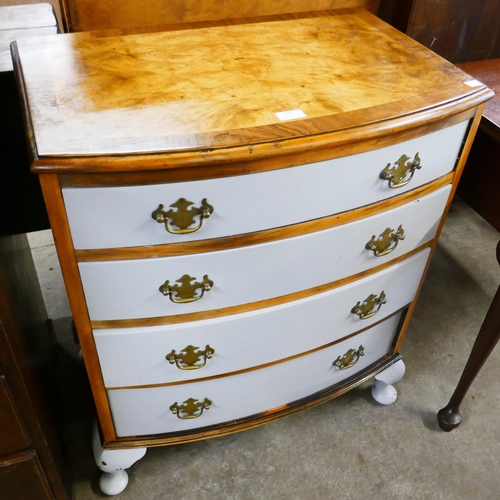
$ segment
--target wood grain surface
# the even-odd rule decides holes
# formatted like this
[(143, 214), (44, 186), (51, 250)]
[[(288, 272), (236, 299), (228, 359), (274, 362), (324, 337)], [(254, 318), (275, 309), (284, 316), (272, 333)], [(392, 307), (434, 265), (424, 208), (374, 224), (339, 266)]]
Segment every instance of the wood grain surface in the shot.
[[(484, 92), (485, 87), (471, 89), (431, 60), (394, 39), (390, 29), (365, 11), (337, 11), (282, 20), (121, 37), (92, 38), (88, 33), (18, 41), (20, 65), (28, 101), (31, 105), (31, 118), (38, 156), (131, 154), (233, 147), (287, 139), (314, 135), (407, 115), (465, 96)], [(299, 109), (305, 118), (282, 121), (275, 113)]]
[(407, 31), (408, 35), (453, 63), (457, 63), (496, 58), (500, 57), (500, 25), (499, 21), (500, 11), (500, 3), (492, 0), (476, 0), (472, 2), (468, 0), (414, 0), (410, 19)]

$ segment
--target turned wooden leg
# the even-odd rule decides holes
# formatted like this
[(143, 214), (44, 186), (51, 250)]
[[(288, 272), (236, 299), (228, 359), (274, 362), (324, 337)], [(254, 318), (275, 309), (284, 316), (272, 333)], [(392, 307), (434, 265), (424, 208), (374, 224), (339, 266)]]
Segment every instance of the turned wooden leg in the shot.
[(97, 423), (94, 423), (92, 442), (93, 446), (94, 458), (98, 467), (103, 471), (99, 484), (102, 492), (108, 495), (115, 495), (123, 491), (126, 487), (128, 483), (128, 473), (124, 470), (131, 466), (145, 455), (147, 448), (135, 448), (119, 450), (113, 450), (103, 449), (101, 443)]
[[(441, 429), (448, 432), (459, 426), (462, 420), (459, 410), (461, 404), (470, 386), (500, 338), (500, 287), (499, 287), (481, 327), (464, 370), (456, 388), (447, 406), (439, 411), (437, 416), (439, 425)], [(500, 242), (497, 247), (497, 259), (500, 265)]]
[(395, 402), (397, 398), (397, 390), (391, 385), (402, 379), (405, 373), (405, 365), (401, 359), (382, 372), (375, 376), (375, 384), (372, 388), (372, 397), (379, 403), (385, 405), (389, 405)]

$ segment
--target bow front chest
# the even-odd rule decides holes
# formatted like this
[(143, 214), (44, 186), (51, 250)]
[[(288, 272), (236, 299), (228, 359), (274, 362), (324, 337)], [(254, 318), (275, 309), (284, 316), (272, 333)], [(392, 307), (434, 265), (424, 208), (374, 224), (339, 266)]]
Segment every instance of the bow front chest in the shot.
[(486, 101), (492, 94), (485, 86), (363, 10), (342, 10), (233, 21), (147, 34), (120, 36), (86, 33), (17, 41), (12, 53), (22, 94), (33, 159), (32, 170), (40, 177), (78, 335), (96, 403), (103, 442), (94, 442), (97, 461), (106, 474), (100, 484), (106, 492), (117, 493), (114, 482), (127, 479), (122, 469), (144, 454), (145, 448), (209, 438), (246, 429), (331, 399), (374, 376), (373, 396), (384, 405), (397, 399), (393, 385), (405, 372), (399, 351), (424, 276)]

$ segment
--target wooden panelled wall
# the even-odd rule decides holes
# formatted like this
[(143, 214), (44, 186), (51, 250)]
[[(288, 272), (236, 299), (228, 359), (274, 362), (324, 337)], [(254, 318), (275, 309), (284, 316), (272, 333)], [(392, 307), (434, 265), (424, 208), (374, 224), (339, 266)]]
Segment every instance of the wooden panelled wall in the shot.
[(111, 29), (119, 29), (123, 30), (141, 27), (149, 27), (188, 22), (206, 21), (309, 11), (322, 10), (336, 8), (345, 8), (362, 7), (376, 13), (378, 8), (379, 0), (246, 0), (184, 0), (178, 1), (156, 0), (61, 0), (69, 31), (81, 31)]
[(82, 31), (94, 29), (125, 28), (248, 16), (350, 7), (364, 7), (373, 12), (378, 12), (379, 17), (453, 63), (500, 58), (500, 2), (496, 0), (301, 0), (228, 0), (224, 2), (217, 0), (188, 0), (180, 1), (154, 0), (0, 0), (0, 5), (10, 5), (45, 2), (53, 4), (59, 22), (66, 20), (69, 31)]
[(500, 2), (495, 0), (381, 0), (379, 12), (380, 17), (451, 62), (456, 63), (498, 58), (500, 57)]

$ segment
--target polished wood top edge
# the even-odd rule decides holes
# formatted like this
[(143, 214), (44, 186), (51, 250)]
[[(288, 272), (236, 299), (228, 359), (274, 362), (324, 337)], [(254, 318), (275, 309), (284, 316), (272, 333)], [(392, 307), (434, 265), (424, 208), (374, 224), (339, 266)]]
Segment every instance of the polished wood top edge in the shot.
[(400, 353), (386, 355), (361, 372), (330, 387), (314, 394), (283, 406), (235, 421), (218, 424), (213, 426), (186, 431), (160, 435), (125, 437), (103, 443), (106, 449), (123, 449), (137, 447), (153, 447), (180, 444), (218, 437), (253, 428), (293, 414), (303, 410), (315, 407), (342, 395), (367, 381), (401, 359), (403, 359)]
[(73, 249), (70, 231), (64, 209), (64, 203), (57, 174), (43, 176), (40, 181), (52, 229), (70, 305), (76, 328), (86, 370), (92, 383), (91, 388), (95, 403), (98, 416), (104, 433), (108, 438), (115, 436), (107, 395), (104, 386), (100, 364), (92, 332), (83, 290), (76, 261), (73, 254)]
[(200, 164), (181, 169), (149, 170), (140, 170), (123, 172), (87, 173), (60, 173), (59, 178), (61, 186), (65, 188), (72, 187), (109, 187), (165, 184), (195, 180), (202, 180), (250, 174), (292, 167), (349, 156), (375, 150), (428, 134), (470, 119), (475, 116), (475, 108), (471, 108), (438, 121), (434, 121), (417, 127), (376, 137), (363, 142), (354, 141), (350, 143), (345, 142), (316, 149), (311, 152), (311, 141), (304, 141), (304, 147), (293, 155), (283, 154), (279, 156), (260, 157), (256, 156), (248, 161), (241, 161), (234, 163), (213, 163), (208, 169), (201, 159)]
[(251, 233), (190, 242), (138, 247), (91, 249), (85, 249), (75, 250), (75, 255), (78, 262), (128, 260), (177, 256), (218, 251), (256, 245), (278, 240), (286, 239), (328, 229), (377, 214), (413, 201), (451, 183), (453, 179), (454, 173), (450, 173), (430, 183), (426, 184), (407, 193), (396, 195), (373, 204), (356, 209), (288, 226), (269, 229)]
[[(350, 130), (357, 127), (363, 127), (389, 120), (395, 120), (413, 117), (422, 111), (440, 108), (450, 102), (456, 103), (458, 99), (471, 95), (475, 90), (465, 86), (462, 80), (450, 77), (448, 71), (442, 75), (442, 85), (428, 85), (396, 101), (367, 100), (362, 107), (348, 107), (345, 112), (333, 112), (328, 108), (317, 114), (311, 112), (310, 119), (285, 121), (264, 121), (260, 126), (258, 121), (242, 121), (240, 129), (237, 122), (229, 122), (227, 128), (220, 129), (211, 122), (199, 127), (186, 128), (184, 134), (171, 134), (163, 129), (147, 140), (140, 136), (135, 144), (130, 146), (131, 133), (126, 137), (115, 137), (111, 142), (111, 136), (104, 134), (96, 141), (90, 140), (91, 134), (87, 134), (88, 141), (79, 136), (68, 136), (68, 144), (60, 147), (54, 145), (53, 140), (42, 135), (43, 123), (37, 121), (40, 136), (39, 153), (40, 157), (64, 160), (70, 158), (76, 163), (83, 158), (93, 159), (91, 171), (98, 172), (95, 159), (116, 158), (120, 155), (127, 157), (140, 156), (141, 163), (148, 160), (143, 156), (172, 155), (179, 153), (190, 154), (199, 157), (198, 153), (218, 151), (227, 151), (234, 148), (243, 148), (249, 154), (256, 153), (250, 149), (279, 141), (282, 148), (288, 140)], [(380, 27), (380, 33), (391, 33), (378, 19), (361, 10), (360, 19), (366, 19)], [(433, 59), (426, 53), (422, 54), (426, 49), (420, 47), (412, 57), (429, 64), (425, 59)], [(39, 99), (43, 109), (47, 108), (49, 99)], [(48, 92), (53, 98), (58, 97), (49, 90), (54, 87), (45, 82)], [(35, 55), (27, 51), (25, 64)], [(143, 171), (146, 167), (141, 164), (138, 168)], [(129, 161), (128, 170), (134, 170)], [(35, 162), (34, 169), (42, 166)], [(33, 95), (38, 96), (39, 92), (33, 90)], [(402, 46), (407, 48), (407, 38)], [(276, 157), (276, 151), (269, 153)]]
[(281, 296), (255, 302), (206, 311), (168, 316), (126, 319), (122, 320), (95, 320), (91, 321), (92, 330), (107, 329), (158, 326), (184, 323), (233, 315), (275, 306), (306, 298), (335, 289), (376, 273), (405, 260), (418, 253), (431, 245), (431, 240), (407, 253), (392, 260), (345, 278), (304, 290)]
[(493, 96), (492, 90), (485, 87), (467, 93), (465, 96), (457, 99), (449, 98), (445, 103), (399, 117), (382, 120), (339, 130), (313, 133), (299, 137), (281, 139), (265, 140), (253, 144), (196, 149), (153, 154), (106, 155), (94, 156), (90, 155), (80, 156), (37, 156), (30, 169), (36, 174), (55, 173), (111, 173), (141, 171), (174, 170), (186, 168), (227, 164), (239, 168), (238, 163), (246, 163), (258, 160), (288, 156), (303, 152), (305, 147), (312, 154), (319, 150), (345, 145), (350, 143), (374, 140), (388, 134), (394, 134), (448, 118), (476, 107)]
[(220, 374), (188, 380), (153, 384), (149, 384), (133, 386), (120, 386), (106, 387), (107, 391), (146, 389), (153, 388), (166, 387), (204, 382), (251, 372), (280, 364), (318, 352), (355, 337), (367, 330), (372, 328), (394, 316), (399, 314), (408, 306), (407, 304), (391, 314), (367, 326), (336, 340), (304, 352), (259, 365), (230, 372), (220, 373)]
[(13, 41), (10, 46), (15, 79), (18, 90), (19, 98), (24, 112), (23, 117), (25, 127), (26, 137), (28, 144), (28, 153), (30, 156), (31, 163), (37, 160), (38, 154), (33, 128), (31, 115), (25, 86), (23, 69), (20, 60), (17, 43)]

